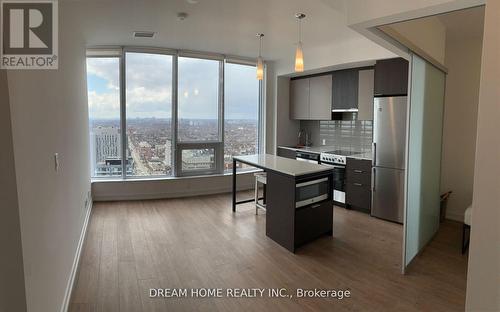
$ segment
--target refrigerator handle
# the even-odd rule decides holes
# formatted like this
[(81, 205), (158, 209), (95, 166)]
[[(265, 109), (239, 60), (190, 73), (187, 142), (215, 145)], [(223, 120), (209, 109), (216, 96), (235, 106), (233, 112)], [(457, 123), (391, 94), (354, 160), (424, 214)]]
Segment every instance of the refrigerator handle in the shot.
[(373, 152), (372, 166), (375, 166), (376, 164), (376, 142), (372, 142), (372, 154)]
[(376, 178), (375, 179), (376, 171), (376, 167), (372, 167), (373, 170), (372, 175), (372, 192), (375, 192), (375, 188)]

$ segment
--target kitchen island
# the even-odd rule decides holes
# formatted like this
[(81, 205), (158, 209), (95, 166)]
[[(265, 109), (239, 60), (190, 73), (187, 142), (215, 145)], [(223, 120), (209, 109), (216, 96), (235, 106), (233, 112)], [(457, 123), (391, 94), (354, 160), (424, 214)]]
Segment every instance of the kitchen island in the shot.
[(267, 173), (266, 198), (266, 235), (291, 252), (295, 252), (296, 248), (325, 234), (332, 235), (333, 231), (333, 169), (328, 167), (268, 154), (259, 154), (255, 155), (233, 157), (233, 185), (232, 210), (236, 213), (236, 205), (253, 201), (251, 200), (236, 201), (236, 174), (237, 162), (244, 163), (251, 166), (262, 169)]

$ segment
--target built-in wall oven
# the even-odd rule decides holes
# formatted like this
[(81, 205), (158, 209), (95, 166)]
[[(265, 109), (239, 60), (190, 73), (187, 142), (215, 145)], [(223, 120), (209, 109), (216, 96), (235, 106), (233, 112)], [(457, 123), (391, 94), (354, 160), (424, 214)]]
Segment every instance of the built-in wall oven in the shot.
[(296, 208), (302, 207), (326, 200), (329, 198), (329, 178), (327, 177), (297, 183), (296, 186), (295, 196)]

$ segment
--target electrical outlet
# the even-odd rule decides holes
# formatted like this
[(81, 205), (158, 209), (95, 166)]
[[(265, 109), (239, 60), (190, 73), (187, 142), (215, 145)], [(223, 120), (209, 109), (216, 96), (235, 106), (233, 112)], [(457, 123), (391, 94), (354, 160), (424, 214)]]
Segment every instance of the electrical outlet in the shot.
[(323, 146), (326, 145), (326, 139), (322, 139), (322, 144)]

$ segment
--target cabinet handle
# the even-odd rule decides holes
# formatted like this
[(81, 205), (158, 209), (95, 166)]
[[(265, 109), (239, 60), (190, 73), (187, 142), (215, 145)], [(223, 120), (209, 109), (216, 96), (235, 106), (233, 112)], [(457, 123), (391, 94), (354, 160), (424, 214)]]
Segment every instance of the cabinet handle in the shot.
[(353, 183), (353, 185), (358, 186), (364, 186), (360, 183)]
[(321, 204), (314, 204), (316, 205), (312, 205), (311, 208), (312, 209), (313, 209), (317, 208), (321, 206)]
[(364, 173), (362, 172), (364, 171), (360, 170), (355, 169), (354, 172), (357, 173)]

